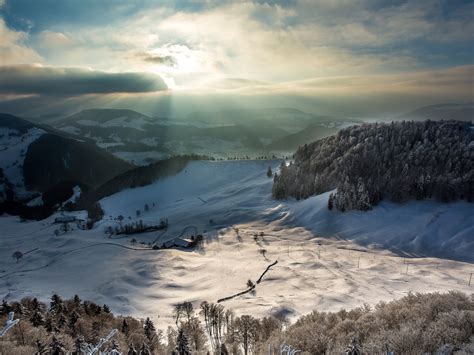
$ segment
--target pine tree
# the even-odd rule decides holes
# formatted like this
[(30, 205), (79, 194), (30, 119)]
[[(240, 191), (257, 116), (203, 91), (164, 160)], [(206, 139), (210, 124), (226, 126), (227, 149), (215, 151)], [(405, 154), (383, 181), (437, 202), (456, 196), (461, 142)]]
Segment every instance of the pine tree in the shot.
[(61, 313), (63, 310), (63, 302), (60, 296), (56, 294), (53, 294), (50, 304), (50, 312), (57, 315)]
[(71, 329), (74, 334), (75, 332), (77, 320), (80, 318), (80, 315), (75, 311), (73, 311), (69, 316), (69, 318), (68, 325), (70, 329)]
[(177, 343), (176, 350), (179, 355), (190, 355), (191, 353), (189, 349), (188, 342), (188, 340), (182, 329), (181, 329), (178, 334), (177, 340), (176, 343)]
[(331, 210), (333, 209), (334, 200), (334, 196), (333, 193), (330, 193), (328, 201), (328, 209)]
[(110, 309), (105, 303), (103, 306), (103, 311), (106, 313), (110, 313)]
[(271, 178), (273, 176), (273, 172), (272, 171), (271, 166), (269, 166), (267, 172), (267, 177)]
[(52, 340), (49, 347), (50, 349), (50, 354), (53, 355), (64, 355), (66, 354), (66, 350), (64, 349), (64, 345), (57, 339), (56, 335), (53, 335)]
[(60, 329), (61, 328), (66, 324), (66, 320), (63, 313), (61, 313), (58, 320), (57, 321), (57, 325)]
[(74, 305), (76, 309), (79, 309), (81, 305), (81, 300), (79, 296), (78, 295), (74, 295), (73, 302)]
[(7, 300), (3, 300), (2, 303), (2, 304), (0, 312), (1, 315), (5, 315), (9, 313), (11, 310), (11, 309), (9, 305), (6, 301)]
[(44, 325), (46, 331), (50, 333), (57, 330), (58, 329), (54, 326), (53, 321), (50, 315), (47, 315)]
[(127, 336), (128, 336), (129, 330), (129, 326), (127, 321), (125, 320), (127, 319), (123, 319), (122, 323), (121, 332), (125, 334)]
[(84, 339), (82, 336), (78, 336), (75, 341), (74, 350), (72, 353), (72, 355), (80, 355), (84, 354), (85, 351), (84, 350), (85, 344)]
[(34, 327), (38, 327), (43, 325), (44, 323), (44, 319), (42, 314), (37, 309), (33, 314), (30, 319), (30, 321)]
[(145, 321), (144, 327), (144, 331), (145, 335), (149, 342), (153, 342), (152, 341), (156, 335), (156, 330), (152, 321), (147, 317)]

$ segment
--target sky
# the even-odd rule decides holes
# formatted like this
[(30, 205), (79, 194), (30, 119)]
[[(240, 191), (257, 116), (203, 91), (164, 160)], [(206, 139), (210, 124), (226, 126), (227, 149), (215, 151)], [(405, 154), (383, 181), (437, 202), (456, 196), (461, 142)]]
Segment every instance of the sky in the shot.
[(357, 117), (387, 116), (430, 104), (474, 101), (474, 1), (446, 0), (420, 1), (374, 0), (300, 0), (265, 2), (224, 1), (76, 0), (0, 0), (0, 111), (30, 116), (51, 113), (70, 113), (92, 107), (114, 107), (129, 108), (153, 115), (179, 116), (198, 110), (208, 111), (245, 107), (295, 107), (309, 112)]

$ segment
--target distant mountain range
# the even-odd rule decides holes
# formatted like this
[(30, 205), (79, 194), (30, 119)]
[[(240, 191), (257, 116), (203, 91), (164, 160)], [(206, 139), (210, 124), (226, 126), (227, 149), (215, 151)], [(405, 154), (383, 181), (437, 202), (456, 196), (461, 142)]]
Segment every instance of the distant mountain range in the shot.
[(466, 103), (462, 104), (452, 103), (445, 104), (440, 104), (427, 106), (419, 108), (415, 110), (396, 117), (397, 120), (447, 120), (470, 121), (474, 119), (474, 103)]
[(145, 165), (154, 161), (179, 154), (198, 154), (214, 156), (219, 158), (272, 155), (277, 152), (289, 154), (300, 145), (331, 134), (348, 122), (324, 116), (317, 116), (294, 109), (237, 110), (206, 113), (200, 112), (192, 113), (185, 119), (177, 119), (153, 118), (131, 110), (103, 109), (94, 109), (84, 110), (66, 118), (49, 120), (48, 124), (52, 127), (90, 142), (94, 142), (98, 147), (103, 148), (115, 155), (134, 164)]

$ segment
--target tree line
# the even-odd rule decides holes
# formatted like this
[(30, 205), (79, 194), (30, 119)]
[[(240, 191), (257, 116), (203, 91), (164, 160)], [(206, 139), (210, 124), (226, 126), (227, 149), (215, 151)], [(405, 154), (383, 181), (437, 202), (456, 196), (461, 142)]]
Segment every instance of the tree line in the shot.
[(474, 199), (474, 132), (470, 122), (450, 121), (426, 121), (422, 122), (405, 121), (386, 124), (374, 123), (346, 128), (334, 135), (300, 147), (294, 155), (294, 159), (289, 165), (282, 163), (279, 173), (274, 175), (273, 196), (278, 199), (293, 197), (299, 199), (337, 189), (329, 198), (328, 207), (342, 211), (351, 210), (369, 210), (383, 199), (399, 202), (411, 199), (435, 199), (446, 202), (462, 199), (472, 203)]
[(289, 346), (304, 355), (329, 354), (406, 354), (435, 353), (470, 354), (474, 349), (474, 297), (453, 291), (447, 293), (409, 294), (400, 299), (389, 302), (381, 302), (372, 307), (366, 304), (354, 309), (335, 312), (315, 311), (301, 317), (295, 323), (291, 323), (283, 316), (277, 315), (258, 318), (251, 315), (238, 316), (230, 309), (225, 309), (222, 304), (202, 302), (196, 310), (191, 302), (177, 303), (171, 311), (174, 322), (165, 332), (157, 329), (150, 318), (138, 319), (131, 317), (114, 315), (107, 305), (101, 306), (89, 301), (82, 301), (78, 295), (65, 301), (57, 294), (52, 295), (49, 306), (35, 298), (24, 298), (17, 302), (3, 302), (0, 307), (0, 322), (4, 323), (9, 312), (13, 311), (20, 322), (12, 327), (6, 335), (0, 338), (0, 353), (20, 355), (43, 354), (85, 354), (86, 344), (96, 344), (114, 329), (118, 331), (100, 350), (106, 354), (150, 355), (170, 354), (177, 355), (200, 354), (268, 354), (269, 349), (278, 354), (283, 346)]

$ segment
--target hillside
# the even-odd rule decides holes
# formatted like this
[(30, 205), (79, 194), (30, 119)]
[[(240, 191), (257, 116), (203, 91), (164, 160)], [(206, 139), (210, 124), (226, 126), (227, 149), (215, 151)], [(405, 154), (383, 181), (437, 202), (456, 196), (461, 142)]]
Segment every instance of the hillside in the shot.
[(288, 132), (274, 125), (256, 123), (249, 125), (234, 123), (199, 126), (197, 121), (184, 122), (167, 119), (152, 118), (131, 110), (93, 109), (82, 111), (66, 118), (49, 123), (55, 128), (85, 140), (93, 142), (99, 147), (107, 150), (116, 156), (135, 164), (144, 165), (168, 157), (181, 154), (199, 154), (225, 158), (229, 157), (258, 156), (264, 155), (266, 145), (276, 139), (286, 136)]
[(395, 118), (395, 119), (400, 120), (447, 120), (470, 121), (474, 121), (474, 103), (456, 104), (458, 103), (448, 103), (446, 104), (441, 104), (433, 105), (422, 107), (410, 112), (406, 113)]
[(292, 134), (285, 136), (274, 141), (266, 147), (270, 151), (274, 151), (291, 152), (295, 151), (298, 147), (311, 142), (331, 135), (336, 133), (341, 127), (335, 126), (329, 126), (318, 123), (314, 123), (309, 125), (302, 130)]
[(474, 132), (469, 123), (457, 121), (428, 121), (424, 122), (393, 122), (389, 124), (376, 124), (357, 126), (344, 129), (337, 134), (304, 146), (298, 149), (294, 156), (294, 161), (288, 166), (282, 165), (280, 174), (274, 177), (273, 195), (280, 199), (288, 197), (305, 198), (338, 188), (337, 192), (329, 197), (328, 208), (334, 207), (341, 211), (354, 209), (367, 210), (384, 198), (396, 202), (412, 199), (434, 198), (446, 202), (462, 199), (472, 202), (474, 198)]
[[(47, 127), (35, 125), (18, 117), (6, 114), (0, 114), (0, 214), (4, 211), (11, 213), (23, 213), (26, 209), (37, 210), (39, 216), (44, 216), (42, 209), (49, 213), (52, 206), (68, 198), (72, 192), (72, 187), (76, 185), (87, 189), (87, 186), (94, 187), (131, 168), (131, 165), (86, 142), (82, 142), (64, 135), (58, 135), (57, 131), (48, 129)], [(24, 205), (34, 200), (28, 207)], [(45, 207), (46, 201), (51, 202)], [(58, 200), (61, 195), (64, 199)]]
[[(72, 222), (67, 233), (54, 233), (61, 228), (53, 221), (62, 215), (57, 213), (43, 220), (20, 223), (17, 216), (0, 216), (2, 231), (0, 238), (0, 289), (8, 302), (27, 296), (49, 301), (52, 291), (70, 298), (76, 293), (100, 305), (107, 304), (113, 312), (143, 318), (150, 316), (159, 330), (175, 324), (172, 309), (178, 303), (189, 301), (197, 308), (202, 301), (212, 302), (244, 290), (249, 279), (255, 282), (261, 273), (274, 261), (279, 260), (258, 286), (254, 295), (247, 294), (222, 303), (226, 308), (235, 310), (237, 316), (248, 314), (258, 317), (282, 315), (293, 321), (317, 308), (331, 313), (339, 311), (342, 303), (347, 309), (402, 297), (408, 292), (445, 292), (451, 290), (472, 293), (472, 287), (468, 283), (474, 259), (473, 224), (474, 204), (461, 201), (445, 204), (433, 201), (411, 201), (401, 205), (383, 201), (369, 212), (349, 211), (344, 213), (327, 210), (328, 193), (312, 197), (304, 201), (278, 201), (271, 198), (272, 180), (265, 175), (269, 165), (276, 172), (280, 161), (191, 161), (179, 173), (159, 179), (149, 185), (125, 189), (99, 200), (105, 215), (89, 230), (81, 230)], [(169, 221), (167, 230), (129, 235), (106, 234), (108, 227), (142, 222), (147, 225), (157, 224), (163, 217)], [(201, 247), (193, 249), (175, 248), (154, 250), (153, 246), (181, 237), (188, 238), (202, 233), (205, 241)], [(17, 262), (11, 256), (16, 250), (26, 254)], [(67, 216), (85, 217), (85, 212), (66, 212)]]

